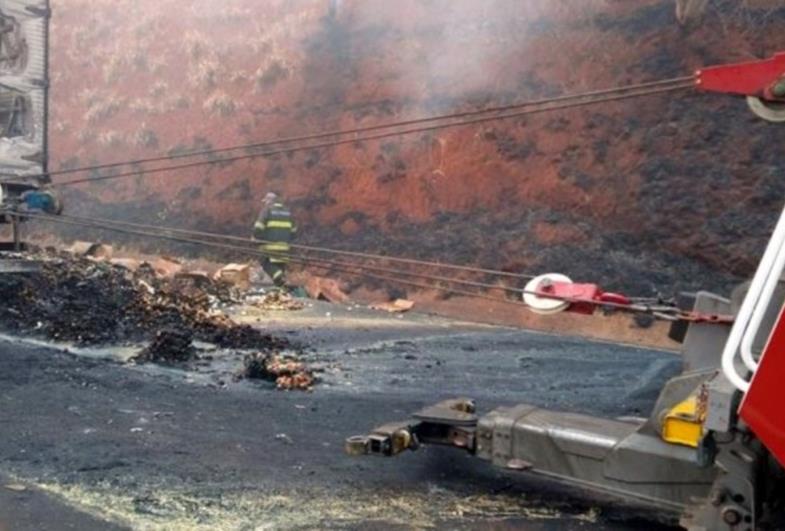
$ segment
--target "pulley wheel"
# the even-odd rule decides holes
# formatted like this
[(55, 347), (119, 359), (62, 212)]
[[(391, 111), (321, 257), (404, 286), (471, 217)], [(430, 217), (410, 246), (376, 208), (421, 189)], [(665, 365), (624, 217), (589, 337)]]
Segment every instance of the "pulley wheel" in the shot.
[(772, 122), (785, 122), (785, 103), (765, 101), (753, 96), (747, 96), (747, 104), (754, 114), (763, 119)]
[(554, 273), (549, 273), (537, 277), (531, 280), (525, 287), (525, 292), (523, 296), (523, 301), (528, 305), (532, 312), (542, 315), (553, 315), (564, 311), (570, 306), (570, 302), (535, 295), (534, 293), (549, 283), (554, 282), (573, 284), (572, 280), (568, 277), (562, 274)]

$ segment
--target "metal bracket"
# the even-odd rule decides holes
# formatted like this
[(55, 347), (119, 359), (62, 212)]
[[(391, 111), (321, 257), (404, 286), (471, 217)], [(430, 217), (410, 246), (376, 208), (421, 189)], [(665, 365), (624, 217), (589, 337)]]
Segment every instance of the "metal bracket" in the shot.
[(695, 74), (695, 84), (699, 90), (756, 97), (771, 101), (785, 102), (785, 53), (779, 53), (768, 59), (764, 60), (709, 67), (699, 70)]
[(749, 107), (756, 116), (772, 122), (785, 122), (785, 53), (778, 53), (769, 59), (765, 60), (710, 67), (699, 70), (695, 73), (695, 85), (700, 90), (746, 96)]
[(345, 453), (354, 456), (375, 455), (389, 457), (395, 456), (407, 450), (417, 450), (421, 442), (427, 444), (451, 446), (474, 452), (476, 439), (475, 435), (478, 419), (475, 413), (473, 400), (463, 398), (448, 400), (422, 410), (414, 415), (414, 420), (391, 423), (375, 428), (370, 434), (350, 437), (345, 442)]
[(725, 436), (731, 435), (731, 440), (727, 442), (719, 442), (717, 460), (721, 473), (714, 482), (708, 498), (699, 500), (687, 508), (681, 519), (681, 525), (687, 529), (702, 530), (715, 529), (720, 530), (757, 529), (758, 507), (761, 500), (756, 497), (756, 489), (761, 459), (760, 449), (744, 443), (744, 434), (737, 432)]

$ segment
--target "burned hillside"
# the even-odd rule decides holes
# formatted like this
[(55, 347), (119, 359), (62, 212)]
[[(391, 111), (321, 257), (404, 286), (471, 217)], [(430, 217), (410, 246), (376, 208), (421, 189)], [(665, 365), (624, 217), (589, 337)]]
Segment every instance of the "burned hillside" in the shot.
[[(53, 6), (53, 169), (247, 143), (304, 133), (376, 124), (692, 74), (696, 68), (769, 55), (777, 49), (785, 23), (785, 9), (770, 1), (690, 3), (656, 0), (617, 2), (580, 0), (389, 2), (270, 1), (261, 14), (253, 1), (206, 2), (81, 0)], [(776, 215), (785, 178), (774, 147), (785, 141), (783, 128), (755, 121), (740, 99), (688, 91), (476, 126), (206, 167), (85, 186), (66, 194), (66, 204), (90, 213), (247, 234), (262, 195), (271, 188), (283, 193), (301, 221), (301, 241), (371, 251), (394, 249), (402, 254), (536, 272), (554, 270), (642, 294), (700, 288), (723, 290), (751, 271)], [(442, 234), (451, 235), (451, 246), (443, 245)]]

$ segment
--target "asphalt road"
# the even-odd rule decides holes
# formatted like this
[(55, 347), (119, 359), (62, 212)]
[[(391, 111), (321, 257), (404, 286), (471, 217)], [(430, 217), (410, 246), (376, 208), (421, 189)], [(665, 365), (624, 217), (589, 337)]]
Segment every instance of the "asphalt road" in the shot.
[[(401, 419), (423, 406), (453, 396), (473, 396), (481, 411), (520, 402), (609, 416), (646, 415), (663, 380), (678, 371), (679, 359), (669, 353), (510, 330), (460, 324), (414, 315), (398, 318), (319, 306), (294, 315), (244, 314), (244, 318), (311, 345), (307, 358), (324, 369), (323, 382), (312, 392), (278, 392), (265, 382), (234, 381), (232, 377), (241, 364), (241, 353), (213, 353), (214, 361), (187, 368), (134, 367), (120, 361), (129, 351), (79, 352), (0, 340), (0, 471), (8, 477), (0, 479), (0, 530), (64, 528), (51, 525), (74, 517), (78, 529), (109, 529), (100, 522), (143, 529), (266, 529), (359, 528), (540, 529), (652, 529), (656, 526), (626, 509), (582, 499), (575, 493), (529, 477), (501, 472), (459, 451), (430, 448), (389, 460), (349, 458), (342, 453), (343, 440), (387, 421)], [(24, 503), (45, 507), (36, 520), (25, 517)], [(1, 488), (3, 481), (28, 485), (23, 493)]]

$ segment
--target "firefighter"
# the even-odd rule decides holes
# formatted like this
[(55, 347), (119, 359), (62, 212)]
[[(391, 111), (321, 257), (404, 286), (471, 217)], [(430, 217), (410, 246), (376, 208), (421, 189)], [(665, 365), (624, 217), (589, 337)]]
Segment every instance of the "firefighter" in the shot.
[(286, 264), (290, 261), (287, 256), (290, 251), (290, 242), (296, 230), (290, 211), (278, 198), (275, 193), (268, 193), (262, 202), (262, 208), (254, 227), (253, 238), (261, 241), (260, 250), (269, 254), (263, 258), (261, 264), (263, 269), (271, 278), (275, 286), (282, 288), (286, 283)]

